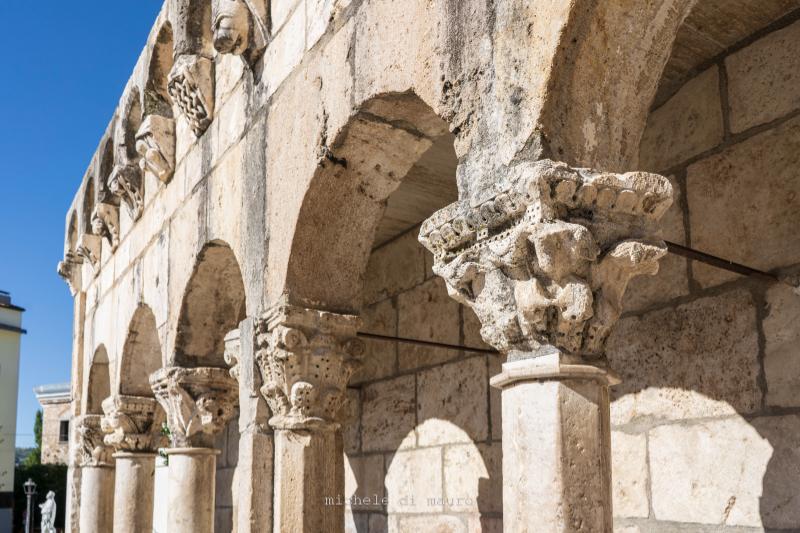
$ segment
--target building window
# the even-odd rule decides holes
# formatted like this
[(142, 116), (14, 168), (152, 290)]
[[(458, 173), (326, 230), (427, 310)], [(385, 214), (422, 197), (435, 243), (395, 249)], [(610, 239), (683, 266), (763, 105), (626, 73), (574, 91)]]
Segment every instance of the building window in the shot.
[(69, 441), (69, 420), (61, 420), (59, 427), (59, 443), (65, 443)]

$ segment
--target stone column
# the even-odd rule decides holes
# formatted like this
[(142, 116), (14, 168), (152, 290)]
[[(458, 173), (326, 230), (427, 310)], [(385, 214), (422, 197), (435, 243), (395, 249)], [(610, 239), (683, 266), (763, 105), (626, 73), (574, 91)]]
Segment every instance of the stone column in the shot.
[(116, 471), (114, 493), (115, 509), (113, 523), (113, 533), (137, 533), (143, 531), (153, 531), (154, 480), (156, 451), (161, 442), (160, 425), (163, 415), (154, 398), (124, 395), (108, 397), (101, 405), (105, 414), (100, 425), (105, 434), (104, 442), (115, 449)]
[(151, 375), (150, 382), (158, 401), (165, 411), (170, 435), (171, 447), (165, 451), (169, 456), (168, 477), (169, 484), (168, 532), (173, 533), (214, 533), (216, 458), (218, 451), (214, 449), (214, 437), (223, 430), (234, 414), (237, 394), (236, 382), (229, 374), (228, 369), (203, 367), (199, 368), (165, 367)]
[(103, 435), (101, 428), (101, 415), (84, 415), (76, 420), (77, 430), (79, 437), (79, 447), (76, 451), (76, 462), (80, 468), (80, 496), (79, 529), (80, 533), (107, 533), (112, 530), (114, 507), (114, 481), (115, 477), (114, 462), (112, 455), (112, 449), (104, 444)]
[(270, 310), (257, 325), (256, 340), (256, 358), (262, 374), (264, 384), (261, 389), (272, 413), (269, 423), (275, 432), (274, 531), (344, 533), (344, 507), (336, 502), (344, 498), (344, 476), (343, 447), (339, 418), (346, 396), (347, 383), (358, 364), (358, 359), (363, 353), (363, 343), (355, 337), (360, 322), (357, 317), (287, 306), (280, 306)]
[(435, 255), (434, 272), (445, 279), (450, 296), (471, 307), (481, 321), (483, 339), (508, 356), (500, 375), (494, 377), (491, 384), (502, 389), (504, 500), (503, 518), (505, 532), (612, 532), (612, 519), (608, 385), (618, 382), (605, 364), (604, 343), (622, 311), (622, 298), (630, 279), (640, 274), (655, 274), (667, 247), (658, 239), (657, 222), (671, 204), (672, 192), (668, 179), (649, 173), (614, 174), (571, 168), (562, 163), (542, 160), (509, 167), (497, 180), (496, 193), (480, 201), (461, 201), (442, 209), (422, 224), (419, 240)]

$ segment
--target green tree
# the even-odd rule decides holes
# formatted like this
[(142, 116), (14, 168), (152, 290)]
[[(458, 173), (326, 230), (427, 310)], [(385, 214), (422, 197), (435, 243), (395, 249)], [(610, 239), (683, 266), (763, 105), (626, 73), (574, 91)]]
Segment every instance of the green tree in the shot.
[(43, 414), (42, 410), (37, 410), (34, 423), (34, 434), (36, 446), (31, 453), (27, 456), (22, 464), (29, 467), (41, 464), (42, 438)]

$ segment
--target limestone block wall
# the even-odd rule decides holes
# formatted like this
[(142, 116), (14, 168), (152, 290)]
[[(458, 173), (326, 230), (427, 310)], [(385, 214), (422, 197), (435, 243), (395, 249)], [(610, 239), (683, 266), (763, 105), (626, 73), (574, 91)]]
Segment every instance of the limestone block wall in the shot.
[(70, 402), (69, 400), (62, 402), (49, 402), (43, 405), (42, 448), (42, 452), (41, 459), (43, 464), (67, 464), (69, 447), (69, 442), (60, 442), (60, 424), (62, 420), (69, 420), (70, 416)]
[[(348, 531), (363, 533), (367, 531), (502, 531), (502, 492), (499, 391), (489, 390), (488, 377), (499, 371), (499, 356), (373, 340), (368, 340), (364, 368), (352, 379), (350, 421), (345, 433), (346, 469), (346, 494), (351, 505), (346, 514)], [(431, 273), (432, 259), (417, 241), (418, 228), (414, 228), (372, 252), (366, 282), (365, 332), (482, 348), (477, 317), (449, 297), (442, 281)]]
[[(610, 364), (623, 376), (623, 384), (613, 390), (612, 436), (615, 512), (619, 530), (628, 533), (659, 531), (796, 531), (800, 526), (800, 356), (800, 297), (783, 285), (770, 285), (670, 255), (657, 277), (637, 281), (629, 293), (628, 310), (609, 343)], [(641, 168), (671, 176), (680, 194), (666, 221), (665, 239), (757, 268), (793, 273), (800, 262), (800, 239), (797, 234), (800, 199), (800, 86), (797, 82), (800, 63), (800, 22), (746, 39), (706, 66), (650, 115), (641, 147)]]

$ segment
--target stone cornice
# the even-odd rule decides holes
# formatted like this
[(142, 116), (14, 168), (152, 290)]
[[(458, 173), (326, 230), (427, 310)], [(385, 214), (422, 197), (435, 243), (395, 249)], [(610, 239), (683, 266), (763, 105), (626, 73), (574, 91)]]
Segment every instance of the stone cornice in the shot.
[(159, 370), (150, 376), (150, 382), (156, 397), (166, 414), (172, 447), (213, 447), (215, 437), (233, 417), (238, 400), (237, 381), (231, 377), (227, 369), (203, 367), (199, 368), (167, 367)]
[(484, 339), (500, 351), (522, 357), (554, 349), (591, 359), (603, 357), (605, 341), (622, 310), (622, 298), (629, 280), (638, 275), (657, 273), (659, 260), (667, 251), (659, 239), (656, 224), (671, 203), (671, 185), (665, 177), (647, 173), (612, 174), (585, 169), (573, 169), (564, 164), (545, 160), (513, 166), (491, 199), (474, 206), (464, 200), (444, 208), (422, 223), (419, 240), (434, 254), (434, 272), (445, 280), (450, 295), (473, 309), (481, 320)]
[(273, 414), (269, 422), (275, 429), (306, 429), (318, 427), (337, 427), (341, 408), (345, 401), (347, 383), (359, 364), (364, 351), (363, 342), (355, 337), (360, 321), (359, 317), (288, 306), (279, 306), (266, 313), (256, 325), (256, 361), (261, 371), (264, 384), (261, 390)]

